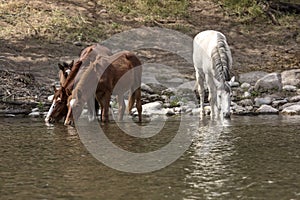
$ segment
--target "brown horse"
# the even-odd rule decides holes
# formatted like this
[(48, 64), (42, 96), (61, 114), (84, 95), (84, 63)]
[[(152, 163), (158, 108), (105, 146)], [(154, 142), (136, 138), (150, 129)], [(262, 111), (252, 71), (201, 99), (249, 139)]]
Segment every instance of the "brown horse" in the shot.
[(74, 60), (69, 64), (65, 62), (61, 63), (63, 64), (59, 63), (58, 62), (59, 71), (59, 75), (60, 85), (62, 86), (65, 81), (66, 81), (67, 77), (71, 71), (72, 67), (74, 64)]
[(106, 122), (108, 121), (109, 106), (110, 98), (113, 93), (118, 96), (119, 110), (119, 119), (121, 121), (125, 110), (124, 97), (124, 93), (130, 90), (129, 96), (128, 111), (130, 112), (135, 102), (137, 108), (139, 121), (141, 122), (142, 118), (141, 89), (140, 90), (142, 71), (141, 63), (135, 54), (128, 51), (124, 51), (113, 55), (113, 56), (98, 57), (84, 73), (75, 87), (69, 99), (68, 108), (68, 113), (64, 124), (70, 124), (72, 121), (71, 117), (73, 112), (73, 118), (78, 119), (82, 111), (84, 103), (87, 102), (96, 91), (96, 97), (102, 108), (101, 119)]
[[(111, 51), (107, 48), (98, 44), (90, 46), (81, 51), (80, 57), (78, 61), (71, 67), (71, 71), (67, 77), (64, 82), (61, 82), (61, 86), (58, 90), (54, 89), (54, 96), (52, 101), (52, 105), (49, 110), (45, 119), (46, 122), (54, 122), (59, 120), (66, 116), (67, 112), (67, 99), (72, 93), (73, 88), (76, 78), (79, 79), (82, 73), (88, 68), (90, 63), (95, 60), (97, 56), (101, 55), (102, 56), (112, 55)], [(94, 107), (94, 103), (90, 100), (88, 103), (89, 110), (92, 116), (96, 115)]]

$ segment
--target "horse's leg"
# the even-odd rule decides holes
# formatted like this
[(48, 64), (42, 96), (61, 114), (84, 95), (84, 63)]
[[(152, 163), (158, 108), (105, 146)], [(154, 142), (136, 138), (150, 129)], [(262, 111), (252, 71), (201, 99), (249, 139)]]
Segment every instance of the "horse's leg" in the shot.
[(121, 121), (123, 120), (123, 118), (125, 110), (126, 105), (125, 104), (124, 100), (124, 96), (123, 94), (119, 94), (117, 95), (118, 107), (118, 113), (119, 111), (118, 116), (118, 120)]
[(94, 121), (96, 118), (95, 102), (95, 98), (94, 97), (90, 97), (92, 98), (88, 99), (87, 103), (88, 111), (88, 118), (89, 122)]
[(142, 108), (141, 93), (141, 89), (140, 87), (136, 89), (134, 93), (135, 98), (136, 102), (136, 106), (138, 113), (139, 122), (142, 122)]
[(101, 109), (102, 111), (102, 121), (104, 122), (108, 122), (109, 120), (109, 112), (110, 98), (111, 94), (109, 92), (105, 92), (103, 101), (103, 109)]
[(70, 105), (68, 105), (68, 111), (67, 115), (65, 119), (64, 125), (70, 125), (72, 120), (71, 121), (72, 115), (72, 109)]
[(198, 82), (196, 82), (198, 90), (200, 101), (200, 113), (201, 117), (203, 117), (205, 113), (204, 110), (204, 99), (205, 95), (204, 80), (205, 80), (204, 77), (199, 74), (199, 73), (200, 72), (196, 73), (196, 81)]
[(133, 89), (130, 90), (130, 93), (128, 103), (128, 113), (130, 114), (131, 111), (135, 102), (136, 102), (136, 107), (137, 109), (139, 122), (143, 121), (142, 120), (142, 111), (141, 94), (141, 89), (140, 87), (138, 88), (133, 92), (132, 93)]
[(213, 79), (207, 76), (206, 79), (207, 86), (209, 91), (209, 94), (208, 99), (210, 104), (211, 110), (211, 119), (214, 119), (218, 111), (217, 106), (217, 93), (215, 84)]

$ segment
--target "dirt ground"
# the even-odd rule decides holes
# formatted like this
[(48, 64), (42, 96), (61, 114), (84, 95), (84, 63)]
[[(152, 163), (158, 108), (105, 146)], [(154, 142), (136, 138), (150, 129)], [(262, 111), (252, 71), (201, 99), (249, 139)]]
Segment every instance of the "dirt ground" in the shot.
[[(233, 73), (237, 75), (241, 73), (257, 70), (261, 70), (269, 72), (300, 68), (300, 17), (298, 16), (287, 22), (286, 20), (279, 25), (274, 25), (269, 19), (243, 23), (235, 17), (230, 17), (224, 14), (224, 10), (218, 5), (210, 1), (200, 0), (191, 1), (188, 12), (189, 17), (185, 19), (174, 20), (156, 21), (148, 24), (142, 23), (139, 19), (123, 17), (107, 11), (103, 17), (104, 22), (109, 23), (116, 21), (121, 24), (125, 24), (127, 29), (145, 26), (158, 26), (168, 28), (175, 26), (179, 27), (182, 24), (189, 29), (181, 31), (193, 38), (198, 32), (209, 29), (217, 30), (222, 32), (227, 36), (228, 42), (231, 48), (234, 61), (233, 68)], [(35, 37), (27, 37), (21, 39), (17, 37), (8, 38), (0, 38), (0, 99), (2, 99), (2, 104), (1, 109), (7, 109), (3, 102), (7, 100), (20, 101), (46, 102), (47, 96), (52, 93), (52, 86), (58, 79), (58, 70), (57, 63), (63, 61), (68, 61), (76, 59), (83, 47), (91, 43), (81, 43), (81, 46), (75, 43), (59, 41), (50, 41)], [(69, 10), (79, 10), (86, 14), (95, 12), (95, 7), (93, 3), (87, 4), (72, 4), (67, 1), (61, 2), (62, 6), (68, 6)], [(115, 32), (108, 32), (103, 38), (99, 38), (100, 41), (111, 36)], [(101, 17), (102, 13), (97, 16)]]

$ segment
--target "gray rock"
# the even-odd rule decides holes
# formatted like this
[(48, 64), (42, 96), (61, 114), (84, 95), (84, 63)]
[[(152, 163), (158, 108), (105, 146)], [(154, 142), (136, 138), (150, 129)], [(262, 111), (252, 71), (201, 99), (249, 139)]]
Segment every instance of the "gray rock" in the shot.
[(292, 85), (284, 85), (282, 89), (285, 91), (292, 92), (296, 92), (297, 91), (297, 87)]
[(30, 111), (33, 112), (38, 112), (39, 110), (39, 108), (34, 108)]
[(281, 75), (282, 74), (276, 73), (271, 73), (259, 79), (255, 84), (255, 89), (256, 91), (265, 92), (275, 90), (279, 91), (282, 90)]
[(299, 102), (300, 100), (300, 95), (296, 95), (298, 96), (294, 96), (290, 98), (289, 97), (289, 102)]
[(281, 113), (285, 115), (299, 115), (300, 113), (300, 105), (296, 105), (298, 104), (294, 105), (284, 108)]
[(271, 107), (273, 106), (267, 105), (261, 105), (256, 111), (257, 113), (262, 114), (278, 114), (279, 112), (279, 110), (275, 108)]
[(268, 74), (267, 72), (259, 71), (254, 71), (252, 72), (244, 73), (239, 75), (239, 82), (243, 83), (246, 82), (252, 85), (254, 85), (257, 81), (258, 80), (263, 77), (267, 75)]
[(282, 84), (285, 85), (291, 85), (295, 86), (300, 87), (300, 69), (295, 69), (291, 70), (288, 70), (281, 73), (282, 79)]
[(243, 98), (251, 98), (251, 93), (247, 91), (245, 93), (244, 91)]
[(33, 117), (39, 117), (40, 116), (40, 112), (31, 112), (31, 114), (30, 112), (28, 116)]
[(244, 90), (248, 90), (251, 86), (249, 83), (245, 82), (243, 83), (242, 83), (240, 87)]
[(253, 106), (253, 101), (250, 99), (244, 99), (240, 101), (239, 100), (238, 104), (244, 107), (249, 106)]
[(260, 98), (258, 97), (254, 99), (255, 103), (256, 106), (267, 105), (271, 104), (272, 102), (272, 98), (267, 96), (267, 97)]
[(288, 101), (287, 99), (282, 99), (280, 100), (275, 100), (272, 102), (272, 106), (278, 108), (278, 107), (283, 105), (289, 102)]
[(142, 83), (141, 86), (141, 90), (147, 92), (145, 93), (153, 94), (154, 92), (152, 88), (146, 84)]

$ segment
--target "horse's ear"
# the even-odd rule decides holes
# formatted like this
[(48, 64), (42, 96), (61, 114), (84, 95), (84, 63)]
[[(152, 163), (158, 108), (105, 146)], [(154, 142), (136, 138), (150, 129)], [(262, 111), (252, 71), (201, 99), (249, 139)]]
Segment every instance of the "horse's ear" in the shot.
[(235, 76), (233, 76), (228, 83), (231, 87), (235, 81)]
[(58, 66), (60, 70), (64, 71), (64, 66), (60, 63), (58, 63)]
[(71, 60), (73, 61), (69, 64), (69, 67), (71, 70), (74, 64), (74, 60)]
[(57, 90), (55, 85), (52, 86), (55, 93)]

